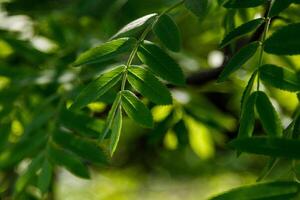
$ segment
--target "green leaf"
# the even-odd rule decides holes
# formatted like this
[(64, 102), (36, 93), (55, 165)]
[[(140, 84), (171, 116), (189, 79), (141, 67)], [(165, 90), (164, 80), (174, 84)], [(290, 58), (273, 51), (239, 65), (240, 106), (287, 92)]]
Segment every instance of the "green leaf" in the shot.
[(168, 104), (172, 104), (172, 100), (171, 95), (168, 89), (150, 72), (145, 69), (138, 67), (131, 66), (128, 70), (128, 80), (132, 87), (144, 96), (155, 103), (164, 105)]
[(103, 62), (114, 58), (119, 55), (130, 51), (135, 46), (136, 42), (136, 40), (132, 38), (121, 38), (119, 39), (113, 40), (100, 45), (96, 47), (90, 49), (86, 51), (79, 55), (79, 56), (73, 64), (75, 66), (97, 63)]
[(285, 26), (278, 30), (269, 37), (265, 42), (264, 46), (264, 50), (268, 53), (280, 55), (293, 55), (300, 54), (300, 47), (299, 49), (300, 43), (300, 39), (299, 35), (300, 31), (300, 23), (295, 23)]
[(280, 0), (275, 0), (275, 1), (271, 7), (269, 14), (269, 17), (273, 17), (279, 15), (279, 13), (283, 11), (285, 9), (289, 7), (292, 2), (293, 1), (287, 0), (284, 1)]
[(11, 128), (11, 123), (0, 123), (0, 133), (1, 131), (0, 138), (0, 152), (4, 149), (6, 144), (8, 143), (8, 139), (10, 134)]
[[(77, 113), (71, 111), (63, 108), (60, 114), (60, 121), (64, 127), (69, 129), (83, 136), (87, 136), (91, 138), (98, 138), (104, 128), (104, 121), (89, 117), (89, 116)], [(93, 126), (97, 125), (97, 129)]]
[(231, 147), (242, 152), (244, 152), (256, 154), (269, 156), (276, 157), (282, 157), (294, 159), (300, 159), (300, 150), (299, 146), (300, 144), (300, 140), (296, 139), (276, 138), (256, 137), (252, 137), (250, 138), (242, 138), (236, 139), (230, 142), (229, 145)]
[(246, 0), (248, 1), (244, 0), (231, 0), (227, 1), (224, 5), (225, 8), (245, 8), (256, 7), (264, 4), (268, 1), (266, 0)]
[(51, 183), (52, 176), (52, 172), (53, 168), (51, 163), (47, 160), (49, 159), (45, 159), (42, 166), (41, 171), (38, 178), (38, 182), (37, 185), (38, 187), (42, 193), (46, 193), (48, 190)]
[(296, 196), (299, 190), (299, 184), (296, 182), (287, 182), (281, 181), (279, 182), (274, 182), (262, 183), (235, 188), (215, 197), (214, 197), (209, 200), (263, 200), (270, 199), (275, 200), (284, 199), (286, 200), (291, 198), (292, 197)]
[(27, 169), (24, 174), (21, 175), (16, 182), (15, 187), (15, 193), (17, 194), (23, 191), (29, 182), (35, 175), (36, 173), (39, 169), (40, 168), (43, 161), (43, 157), (40, 153), (40, 155), (33, 159), (27, 168)]
[(218, 79), (218, 82), (221, 82), (226, 80), (229, 76), (231, 74), (237, 70), (244, 64), (253, 56), (260, 45), (259, 42), (253, 42), (249, 44), (248, 44), (239, 50), (230, 60), (223, 70)]
[(293, 133), (292, 131), (293, 138), (299, 138), (300, 132), (300, 113), (296, 116), (293, 128)]
[(151, 113), (145, 105), (130, 91), (126, 90), (124, 91), (122, 91), (122, 96), (121, 100), (122, 102), (122, 106), (129, 117), (136, 122), (143, 126), (148, 127), (152, 127), (153, 125), (153, 119)]
[(53, 145), (52, 144), (48, 150), (48, 153), (52, 161), (58, 165), (62, 165), (63, 166), (69, 171), (76, 176), (83, 178), (88, 179), (90, 178), (90, 174), (88, 169), (80, 160), (77, 156), (71, 153)]
[(178, 28), (176, 24), (172, 19), (172, 18), (165, 14), (161, 16), (160, 16), (157, 21), (153, 28), (153, 31), (155, 34), (164, 45), (169, 49), (173, 51), (178, 52), (180, 49), (181, 43), (180, 36)]
[(186, 0), (185, 3), (185, 7), (188, 9), (195, 15), (199, 18), (202, 18), (207, 14), (208, 10), (209, 4), (208, 0)]
[(167, 54), (159, 47), (156, 45), (150, 42), (145, 42), (139, 47), (138, 52), (138, 56), (144, 64), (148, 65), (149, 68), (155, 73), (159, 76), (167, 81), (176, 85), (184, 85), (185, 83), (184, 76), (182, 71), (179, 65)]
[(117, 110), (116, 115), (114, 119), (111, 132), (110, 145), (110, 155), (112, 156), (115, 151), (118, 144), (121, 132), (122, 126), (122, 110), (120, 105), (119, 108)]
[(135, 20), (126, 25), (117, 32), (112, 38), (112, 39), (122, 37), (134, 36), (138, 33), (142, 31), (144, 29), (154, 21), (157, 15), (156, 13), (151, 13), (153, 14), (149, 14)]
[(280, 89), (294, 92), (299, 91), (300, 91), (300, 78), (297, 74), (290, 70), (286, 68), (279, 67), (275, 65), (269, 64), (268, 64), (261, 66), (259, 69), (259, 74), (261, 79), (267, 84)]
[(125, 66), (119, 66), (119, 67), (99, 76), (98, 78), (87, 85), (80, 93), (75, 100), (70, 109), (74, 110), (79, 109), (95, 100), (101, 96), (105, 93), (120, 81), (124, 70)]
[(240, 120), (240, 124), (238, 136), (239, 138), (246, 137), (251, 137), (254, 129), (255, 117), (255, 112), (254, 112), (256, 100), (256, 94), (258, 93), (252, 93), (252, 95), (246, 100), (244, 108), (243, 108)]
[(92, 141), (89, 141), (81, 137), (76, 136), (62, 131), (57, 130), (53, 135), (53, 139), (55, 143), (56, 143), (62, 147), (67, 149), (71, 151), (82, 158), (90, 161), (96, 163), (100, 164), (107, 163), (106, 155), (104, 153), (96, 143)]
[(227, 34), (222, 41), (220, 45), (221, 49), (222, 48), (227, 45), (232, 41), (242, 36), (255, 30), (261, 25), (263, 24), (264, 20), (263, 18), (259, 18), (245, 23), (237, 27)]
[(251, 76), (243, 93), (241, 100), (241, 110), (243, 110), (245, 102), (246, 102), (250, 95), (253, 87), (256, 76), (258, 72), (256, 70)]
[(279, 137), (281, 136), (283, 131), (282, 128), (279, 117), (272, 104), (267, 96), (264, 92), (258, 91), (256, 92), (255, 92), (257, 96), (256, 101), (256, 109), (263, 127), (267, 134), (272, 137)]

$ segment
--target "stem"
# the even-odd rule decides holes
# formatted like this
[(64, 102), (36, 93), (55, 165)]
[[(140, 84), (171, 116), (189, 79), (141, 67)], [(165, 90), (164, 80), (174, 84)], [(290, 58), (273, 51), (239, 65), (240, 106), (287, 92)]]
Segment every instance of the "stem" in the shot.
[(260, 74), (259, 69), (261, 66), (263, 61), (264, 47), (264, 43), (266, 39), (267, 33), (269, 29), (270, 25), (271, 19), (269, 16), (270, 11), (273, 4), (274, 0), (270, 0), (267, 8), (266, 15), (266, 20), (264, 28), (263, 34), (260, 41), (261, 43), (259, 55), (258, 65), (257, 82), (257, 91), (259, 91), (260, 85)]

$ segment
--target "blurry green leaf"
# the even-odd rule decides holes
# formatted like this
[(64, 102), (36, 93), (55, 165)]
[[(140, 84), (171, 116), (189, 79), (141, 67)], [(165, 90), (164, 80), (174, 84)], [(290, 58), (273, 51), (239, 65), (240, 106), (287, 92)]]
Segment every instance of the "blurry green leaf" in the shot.
[(235, 39), (236, 39), (250, 32), (256, 30), (262, 23), (263, 25), (264, 19), (262, 18), (258, 18), (245, 23), (237, 27), (227, 34), (222, 41), (220, 45), (221, 49), (222, 48), (228, 44)]
[(15, 187), (15, 193), (17, 194), (23, 191), (27, 185), (28, 183), (33, 177), (41, 166), (43, 161), (43, 157), (41, 153), (40, 155), (33, 159), (27, 168), (27, 169), (24, 174), (21, 175), (16, 182)]
[(138, 123), (143, 126), (148, 127), (152, 127), (153, 125), (153, 119), (151, 113), (145, 105), (130, 91), (126, 90), (124, 92), (123, 90), (121, 94), (122, 96), (121, 100), (122, 102), (122, 106), (127, 114), (130, 118)]
[(289, 7), (289, 5), (293, 2), (289, 0), (281, 1), (283, 0), (275, 0), (275, 1), (271, 7), (269, 14), (269, 17), (273, 17), (279, 15), (280, 12)]
[(131, 66), (128, 71), (128, 80), (132, 87), (144, 96), (148, 98), (155, 103), (164, 105), (168, 104), (172, 104), (172, 100), (171, 95), (168, 89), (151, 73), (145, 69), (138, 67)]
[(210, 199), (211, 200), (265, 200), (269, 199), (276, 200), (283, 199), (287, 200), (292, 198), (290, 197), (295, 197), (299, 190), (299, 184), (296, 182), (270, 182), (266, 183), (262, 183), (246, 186), (235, 188), (215, 197)]
[(254, 55), (260, 44), (258, 43), (260, 42), (253, 42), (249, 44), (248, 44), (239, 50), (230, 60), (223, 70), (218, 79), (218, 82), (221, 82), (226, 80), (230, 74), (231, 74), (237, 70), (244, 64)]
[[(67, 128), (76, 132), (77, 132), (83, 136), (87, 136), (93, 138), (98, 138), (101, 132), (97, 130), (102, 130), (104, 127), (104, 121), (94, 119), (85, 115), (76, 113), (66, 109), (63, 109), (60, 114), (60, 122)], [(97, 129), (92, 126), (97, 125)]]
[(254, 109), (255, 109), (256, 97), (257, 93), (252, 93), (252, 95), (246, 100), (244, 108), (243, 108), (240, 120), (240, 124), (238, 136), (240, 138), (245, 137), (251, 137), (254, 129), (255, 120), (255, 116)]
[(243, 93), (241, 100), (241, 111), (244, 107), (245, 103), (249, 97), (251, 93), (253, 86), (257, 73), (257, 71), (255, 71), (251, 76)]
[(8, 138), (11, 130), (11, 123), (0, 123), (0, 153), (2, 150), (8, 142)]
[(199, 18), (202, 18), (207, 14), (208, 8), (209, 3), (208, 0), (186, 0), (185, 3), (186, 8), (188, 9), (195, 15)]
[(54, 142), (67, 149), (73, 152), (84, 159), (88, 160), (92, 162), (102, 164), (107, 163), (106, 155), (104, 153), (97, 144), (93, 141), (89, 141), (81, 137), (76, 136), (62, 131), (57, 130), (53, 135), (53, 138)]
[(146, 26), (152, 23), (157, 15), (156, 13), (151, 13), (153, 14), (149, 14), (135, 20), (126, 25), (115, 34), (112, 38), (112, 39), (116, 38), (123, 37), (133, 36), (141, 31), (146, 28)]
[(95, 100), (101, 96), (105, 93), (120, 81), (122, 76), (123, 72), (125, 66), (119, 66), (119, 67), (99, 76), (98, 78), (87, 85), (80, 93), (75, 100), (70, 109), (74, 109), (73, 110), (81, 108), (91, 102)]
[(73, 174), (77, 176), (83, 178), (88, 179), (90, 178), (90, 174), (88, 169), (80, 160), (77, 156), (62, 149), (53, 145), (50, 145), (52, 146), (48, 149), (48, 153), (52, 161), (58, 165), (62, 165), (63, 166), (69, 171)]
[(38, 178), (38, 182), (37, 185), (40, 190), (42, 193), (46, 193), (48, 190), (51, 183), (52, 176), (52, 172), (53, 168), (51, 163), (47, 160), (49, 159), (45, 159), (41, 168), (41, 171)]
[(176, 123), (173, 128), (174, 132), (175, 132), (178, 139), (179, 144), (183, 146), (185, 146), (189, 144), (189, 137), (187, 128), (185, 123), (182, 119)]
[(264, 46), (264, 50), (268, 53), (280, 55), (293, 55), (300, 54), (300, 50), (299, 45), (300, 47), (300, 39), (299, 35), (300, 31), (300, 23), (295, 23), (288, 25), (278, 30), (269, 37), (265, 42)]
[(95, 47), (88, 50), (79, 55), (79, 56), (73, 64), (75, 66), (80, 66), (80, 65), (96, 63), (102, 62), (114, 58), (119, 55), (123, 53), (128, 52), (132, 49), (136, 43), (136, 40), (132, 38), (122, 38), (114, 40), (113, 40), (100, 45), (100, 46)]
[(253, 137), (249, 138), (242, 138), (236, 139), (230, 142), (229, 145), (231, 147), (242, 152), (252, 153), (254, 154), (265, 155), (275, 157), (282, 157), (294, 159), (300, 159), (300, 150), (299, 146), (300, 144), (300, 140), (292, 139), (280, 138)]
[(294, 91), (300, 91), (300, 78), (297, 74), (292, 71), (291, 71), (286, 68), (279, 67), (275, 65), (268, 64), (261, 66), (259, 69), (259, 74), (261, 79), (266, 83), (272, 86), (283, 90)]
[(184, 76), (182, 71), (179, 65), (167, 54), (159, 47), (156, 45), (150, 42), (145, 42), (139, 47), (138, 52), (138, 56), (144, 64), (148, 65), (149, 68), (155, 73), (162, 78), (176, 85), (184, 85), (185, 83)]
[(267, 96), (264, 92), (258, 91), (256, 92), (255, 92), (257, 96), (256, 101), (256, 109), (263, 127), (267, 134), (272, 137), (276, 137), (281, 136), (283, 131), (279, 117), (275, 109)]
[(122, 126), (122, 110), (120, 105), (119, 108), (117, 110), (116, 115), (114, 119), (111, 131), (110, 146), (110, 155), (112, 156), (115, 151), (118, 144), (121, 132)]
[(181, 41), (179, 32), (178, 28), (176, 24), (172, 19), (172, 18), (165, 14), (159, 17), (157, 22), (153, 28), (153, 30), (155, 34), (164, 45), (169, 49), (173, 51), (178, 52), (180, 49), (181, 45)]
[(243, 8), (256, 7), (264, 4), (268, 1), (266, 0), (246, 0), (248, 1), (244, 0), (231, 0), (227, 1), (224, 5), (224, 7), (229, 8)]

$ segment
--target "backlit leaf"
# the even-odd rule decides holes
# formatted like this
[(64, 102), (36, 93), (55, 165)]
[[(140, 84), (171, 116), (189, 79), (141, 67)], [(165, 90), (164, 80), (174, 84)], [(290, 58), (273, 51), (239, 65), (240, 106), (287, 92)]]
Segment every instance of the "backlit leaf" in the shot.
[(119, 108), (118, 108), (112, 125), (110, 141), (110, 155), (112, 156), (115, 151), (118, 144), (121, 132), (122, 126), (122, 110), (120, 105)]

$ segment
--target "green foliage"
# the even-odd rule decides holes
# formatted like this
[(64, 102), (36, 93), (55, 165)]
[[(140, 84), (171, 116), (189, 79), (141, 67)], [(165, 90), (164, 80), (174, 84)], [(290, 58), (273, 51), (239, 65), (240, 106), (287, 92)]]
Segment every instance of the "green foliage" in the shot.
[(120, 105), (119, 108), (117, 110), (116, 115), (113, 121), (111, 137), (110, 144), (110, 152), (111, 156), (112, 156), (116, 149), (117, 145), (118, 144), (121, 133), (122, 127), (122, 111)]
[(247, 45), (242, 48), (233, 56), (220, 75), (218, 79), (218, 82), (221, 82), (226, 80), (230, 74), (231, 74), (237, 70), (244, 64), (254, 55), (260, 44), (258, 43), (260, 42), (254, 42)]
[(229, 8), (245, 8), (256, 7), (266, 3), (268, 1), (266, 0), (253, 0), (249, 1), (239, 0), (228, 0), (224, 5), (224, 7)]
[(128, 71), (128, 80), (134, 89), (150, 100), (157, 104), (163, 104), (161, 105), (171, 104), (172, 100), (171, 95), (169, 91), (152, 73), (147, 70), (140, 67), (131, 66)]
[(188, 9), (195, 15), (200, 19), (204, 17), (207, 13), (209, 5), (209, 1), (207, 0), (186, 0), (185, 3), (186, 8)]
[(153, 30), (153, 31), (155, 34), (164, 45), (169, 49), (173, 51), (177, 52), (180, 50), (181, 44), (180, 36), (178, 28), (176, 24), (172, 19), (172, 18), (165, 14), (161, 16), (158, 19), (157, 23), (154, 25)]
[(258, 93), (252, 93), (245, 101), (245, 105), (242, 110), (242, 113), (240, 119), (240, 124), (238, 136), (240, 138), (247, 137), (251, 137), (254, 129), (255, 116), (255, 112), (254, 111), (256, 102), (257, 94)]
[(300, 30), (300, 23), (294, 23), (283, 27), (275, 32), (265, 41), (264, 50), (268, 53), (280, 55), (293, 55), (300, 54), (299, 46), (300, 44), (299, 34)]
[(280, 67), (273, 65), (268, 64), (260, 67), (260, 78), (267, 84), (280, 89), (294, 92), (299, 91), (300, 91), (300, 78), (297, 74), (292, 71), (282, 67)]
[(291, 199), (291, 198), (296, 196), (296, 195), (299, 190), (299, 184), (296, 182), (266, 182), (268, 183), (263, 183), (259, 184), (246, 186), (233, 189), (213, 198), (210, 199), (213, 200), (252, 200), (257, 199), (255, 200), (272, 199)]
[(253, 31), (259, 27), (261, 25), (262, 25), (265, 20), (262, 18), (258, 18), (243, 24), (237, 27), (227, 34), (222, 41), (220, 45), (221, 48), (227, 45), (234, 40), (244, 35)]
[(46, 193), (48, 190), (51, 183), (52, 179), (53, 166), (52, 165), (48, 159), (45, 159), (42, 165), (37, 184), (38, 187), (42, 193)]
[(132, 38), (122, 38), (114, 40), (113, 40), (91, 49), (81, 54), (80, 55), (73, 64), (75, 66), (85, 65), (87, 64), (100, 63), (111, 59), (114, 58), (119, 55), (130, 51), (134, 46), (136, 42), (136, 40)]
[(162, 78), (171, 83), (177, 85), (184, 85), (184, 77), (180, 67), (179, 66), (174, 60), (159, 47), (156, 45), (150, 42), (145, 42), (139, 48), (138, 52), (138, 56), (144, 64), (145, 64), (155, 73)]
[(289, 7), (292, 2), (292, 1), (289, 0), (285, 1), (275, 0), (270, 10), (269, 16), (272, 17), (279, 15), (281, 11), (282, 12), (285, 9)]
[(256, 109), (263, 127), (267, 134), (271, 137), (280, 137), (282, 134), (282, 128), (279, 117), (272, 104), (267, 96), (264, 92), (258, 91), (256, 93), (255, 91), (256, 97)]

